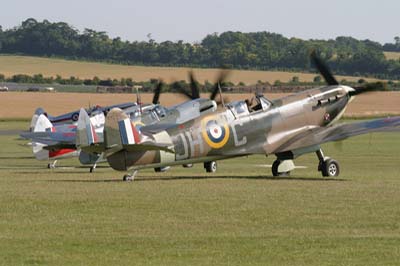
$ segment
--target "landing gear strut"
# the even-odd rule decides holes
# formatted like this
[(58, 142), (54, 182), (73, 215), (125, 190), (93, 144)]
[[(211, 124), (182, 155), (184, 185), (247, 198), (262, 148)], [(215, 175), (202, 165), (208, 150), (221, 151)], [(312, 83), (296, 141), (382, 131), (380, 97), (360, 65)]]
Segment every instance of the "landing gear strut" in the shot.
[(213, 173), (215, 173), (217, 170), (217, 162), (215, 161), (209, 161), (211, 162), (206, 162), (204, 163), (204, 167), (206, 170), (206, 172)]
[(339, 163), (335, 160), (324, 156), (322, 149), (319, 149), (316, 153), (318, 157), (319, 160), (318, 171), (320, 171), (324, 177), (335, 177), (339, 176), (340, 172), (340, 170)]
[(127, 174), (123, 176), (123, 181), (134, 181), (135, 176), (138, 172), (138, 170), (135, 170), (131, 173), (133, 174)]
[(90, 173), (91, 173), (96, 169), (97, 165), (96, 162), (94, 165), (90, 167)]
[(47, 168), (52, 169), (56, 168), (56, 165), (57, 161), (56, 159), (53, 163), (49, 163), (47, 166)]

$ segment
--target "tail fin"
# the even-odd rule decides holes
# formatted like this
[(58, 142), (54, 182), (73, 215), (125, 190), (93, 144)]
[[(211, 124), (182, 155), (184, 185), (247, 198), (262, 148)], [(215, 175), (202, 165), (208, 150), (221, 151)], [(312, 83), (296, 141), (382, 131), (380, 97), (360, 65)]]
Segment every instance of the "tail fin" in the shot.
[(32, 117), (30, 125), (30, 131), (32, 132), (34, 129), (38, 119), (41, 114), (47, 115), (43, 108), (37, 108), (35, 111), (35, 112)]
[[(54, 129), (53, 125), (52, 124), (43, 112), (37, 117), (36, 122), (33, 128), (33, 132), (45, 132)], [(49, 159), (49, 151), (44, 149), (44, 148), (48, 145), (36, 142), (32, 142), (32, 150), (34, 155), (36, 159), (41, 160), (45, 160)], [(37, 113), (39, 109), (44, 110), (40, 108), (37, 108)], [(36, 111), (35, 113), (34, 117), (36, 115)]]
[(39, 115), (33, 128), (33, 132), (39, 132), (54, 131), (54, 129), (53, 125), (50, 121), (45, 115), (46, 114), (42, 114), (40, 115)]
[[(170, 140), (162, 143), (161, 142), (157, 142), (156, 138), (146, 135), (139, 132), (128, 116), (119, 108), (113, 108), (108, 114), (106, 118), (104, 130), (105, 148), (111, 150), (109, 153), (124, 149), (124, 150), (132, 152), (143, 152), (152, 150), (163, 151), (170, 153), (174, 153), (174, 151), (168, 147), (172, 144)], [(159, 141), (166, 140), (159, 137)]]
[(100, 140), (91, 121), (91, 119), (84, 108), (81, 108), (80, 110), (78, 122), (77, 127), (76, 141), (76, 145), (79, 147), (84, 146), (89, 146), (93, 144), (98, 143)]
[(137, 129), (132, 123), (129, 118), (121, 109), (117, 108), (113, 108), (108, 114), (105, 120), (105, 132), (104, 136), (105, 142), (106, 147), (119, 147), (122, 149), (123, 145), (137, 144), (141, 142), (141, 137)]

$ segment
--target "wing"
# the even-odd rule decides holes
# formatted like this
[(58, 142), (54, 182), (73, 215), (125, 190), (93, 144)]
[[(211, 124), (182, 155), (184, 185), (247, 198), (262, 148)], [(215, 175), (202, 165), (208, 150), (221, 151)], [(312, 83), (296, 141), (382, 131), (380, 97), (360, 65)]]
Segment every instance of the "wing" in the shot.
[(342, 140), (351, 137), (364, 134), (376, 132), (396, 132), (400, 131), (400, 117), (386, 118), (360, 122), (340, 124), (328, 127), (322, 127), (311, 129), (296, 136), (291, 139), (276, 149), (274, 153), (284, 152), (297, 149), (322, 144), (328, 142)]

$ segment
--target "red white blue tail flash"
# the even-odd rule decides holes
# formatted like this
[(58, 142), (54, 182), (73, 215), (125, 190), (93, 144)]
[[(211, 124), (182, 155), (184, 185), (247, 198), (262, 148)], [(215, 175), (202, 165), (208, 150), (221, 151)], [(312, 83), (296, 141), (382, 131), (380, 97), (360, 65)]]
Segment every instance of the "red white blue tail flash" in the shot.
[(120, 131), (121, 141), (123, 145), (136, 144), (140, 142), (140, 139), (139, 134), (135, 127), (131, 122), (129, 118), (128, 118), (118, 122), (119, 129)]

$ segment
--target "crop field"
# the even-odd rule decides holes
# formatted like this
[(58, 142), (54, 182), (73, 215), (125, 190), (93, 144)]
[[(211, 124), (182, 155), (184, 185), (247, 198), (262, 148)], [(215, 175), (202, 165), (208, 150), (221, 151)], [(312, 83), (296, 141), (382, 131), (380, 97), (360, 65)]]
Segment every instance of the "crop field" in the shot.
[[(178, 80), (186, 80), (188, 77), (188, 72), (191, 68), (165, 67), (128, 66), (102, 63), (85, 62), (68, 60), (43, 58), (39, 57), (0, 55), (0, 73), (8, 77), (17, 74), (25, 74), (32, 75), (40, 73), (46, 76), (53, 76), (60, 75), (65, 78), (72, 76), (78, 77), (82, 79), (97, 76), (103, 79), (110, 78), (114, 79), (127, 78), (131, 78), (135, 81), (147, 81), (152, 78), (161, 78), (167, 82)], [(272, 83), (278, 80), (285, 82), (291, 80), (293, 76), (298, 76), (301, 81), (312, 81), (316, 74), (310, 73), (285, 72), (281, 71), (260, 71), (232, 70), (228, 79), (236, 84), (240, 82), (247, 84), (255, 84), (258, 80), (265, 81)], [(217, 69), (194, 69), (197, 80), (202, 83), (206, 80), (214, 82), (221, 71)], [(344, 79), (350, 81), (357, 81), (361, 77), (337, 76), (338, 81)], [(372, 79), (366, 78), (367, 81), (374, 81), (377, 79)]]
[(29, 148), (24, 146), (25, 141), (17, 139), (16, 131), (27, 128), (28, 122), (0, 122), (0, 265), (369, 265), (398, 265), (400, 256), (400, 135), (395, 133), (367, 135), (346, 140), (341, 145), (329, 144), (323, 147), (326, 154), (341, 162), (341, 177), (333, 179), (322, 178), (316, 170), (317, 160), (313, 153), (296, 159), (296, 165), (305, 167), (297, 169), (288, 178), (272, 178), (270, 166), (274, 157), (253, 156), (219, 162), (218, 173), (206, 174), (201, 164), (189, 169), (175, 167), (164, 173), (155, 173), (151, 170), (142, 170), (134, 182), (121, 182), (122, 173), (114, 171), (103, 165), (92, 174), (73, 159), (59, 161), (59, 169), (46, 169), (47, 162), (40, 162), (33, 159)]
[(400, 58), (400, 52), (384, 52), (384, 54), (386, 58), (386, 59), (391, 60), (399, 60)]
[[(29, 119), (32, 115), (37, 107), (43, 107), (50, 115), (58, 115), (92, 105), (99, 105), (103, 106), (108, 105), (126, 102), (136, 101), (136, 94), (101, 94), (79, 93), (49, 93), (27, 92), (7, 92), (5, 93), (0, 93), (0, 119)], [(400, 114), (400, 92), (374, 92), (372, 93), (357, 96), (349, 106), (345, 114), (348, 117), (372, 117), (392, 114)], [(165, 106), (171, 106), (186, 100), (183, 96), (175, 94), (166, 93), (161, 95), (160, 102)], [(231, 101), (238, 100), (242, 100), (252, 97), (252, 94), (224, 94), (224, 96)], [(264, 95), (270, 99), (274, 99), (288, 95), (281, 93), (272, 93)], [(147, 103), (151, 102), (153, 94), (141, 94), (142, 102)], [(209, 94), (203, 94), (202, 97), (209, 97)]]

